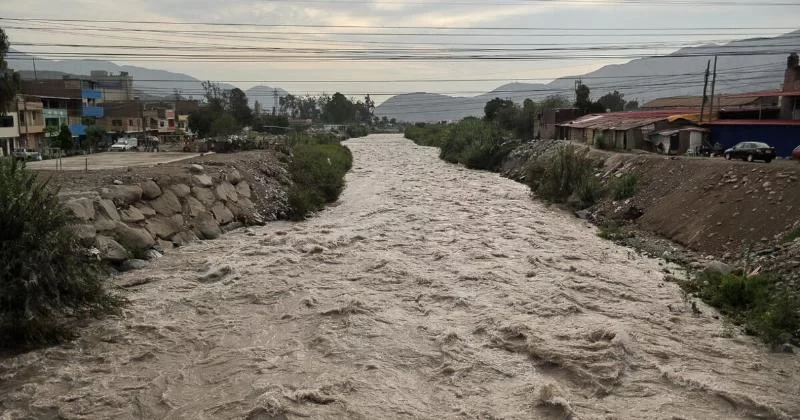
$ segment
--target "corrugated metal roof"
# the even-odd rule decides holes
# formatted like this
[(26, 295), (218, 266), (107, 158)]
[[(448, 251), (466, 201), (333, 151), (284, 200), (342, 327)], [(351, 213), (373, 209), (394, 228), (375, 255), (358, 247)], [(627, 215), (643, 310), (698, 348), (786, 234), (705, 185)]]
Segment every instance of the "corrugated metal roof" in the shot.
[[(675, 96), (655, 99), (644, 104), (641, 108), (646, 109), (689, 108), (699, 108), (702, 106), (703, 96)], [(760, 98), (768, 95), (760, 95), (756, 92), (751, 93), (746, 93), (731, 95), (719, 95), (714, 97), (714, 108), (721, 107), (730, 107), (751, 105), (758, 102)]]
[(673, 121), (676, 119), (687, 119), (692, 120), (700, 112), (693, 109), (686, 109), (682, 110), (657, 110), (593, 114), (565, 123), (558, 125), (564, 127), (600, 129), (619, 130), (626, 130), (652, 124), (656, 122), (669, 119)]
[(791, 90), (785, 91), (775, 90), (773, 91), (769, 91), (753, 92), (745, 94), (734, 94), (729, 96), (734, 97), (739, 97), (743, 95), (756, 95), (759, 97), (769, 97), (792, 96), (800, 96), (800, 90)]

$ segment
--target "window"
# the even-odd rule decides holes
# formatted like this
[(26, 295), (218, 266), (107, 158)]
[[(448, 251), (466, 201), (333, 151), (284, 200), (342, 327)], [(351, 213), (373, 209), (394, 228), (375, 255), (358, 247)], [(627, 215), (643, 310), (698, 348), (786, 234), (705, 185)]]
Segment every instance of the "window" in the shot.
[(122, 126), (122, 120), (116, 119), (114, 120), (112, 120), (112, 125), (115, 126)]
[(23, 112), (19, 112), (19, 117), (20, 125), (24, 125), (25, 123), (25, 113)]
[(6, 115), (2, 115), (1, 117), (0, 115), (0, 128), (7, 128), (14, 127), (14, 118), (11, 116)]
[(129, 119), (128, 125), (131, 126), (135, 125), (134, 124), (133, 119)]
[(160, 127), (164, 127), (165, 126), (165, 122), (164, 121), (160, 121)]

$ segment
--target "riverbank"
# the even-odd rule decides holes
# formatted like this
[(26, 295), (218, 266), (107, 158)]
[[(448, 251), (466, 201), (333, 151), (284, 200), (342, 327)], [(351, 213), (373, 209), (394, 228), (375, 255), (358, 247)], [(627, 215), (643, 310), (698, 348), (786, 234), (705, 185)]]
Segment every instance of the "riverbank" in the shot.
[(678, 287), (666, 280), (663, 261), (642, 256), (599, 237), (587, 223), (530, 198), (527, 187), (486, 171), (474, 171), (439, 160), (434, 149), (416, 146), (401, 137), (380, 135), (347, 141), (355, 160), (341, 199), (314, 218), (296, 223), (280, 221), (225, 235), (214, 241), (195, 241), (137, 272), (123, 273), (115, 282), (148, 281), (125, 288), (130, 305), (121, 316), (87, 323), (77, 341), (0, 360), (0, 418), (220, 418), (490, 418), (525, 419), (604, 418), (610, 413), (624, 419), (681, 418), (727, 419), (768, 418), (790, 419), (799, 416), (800, 363), (796, 355), (769, 353), (751, 337), (732, 332), (700, 302), (695, 313)]

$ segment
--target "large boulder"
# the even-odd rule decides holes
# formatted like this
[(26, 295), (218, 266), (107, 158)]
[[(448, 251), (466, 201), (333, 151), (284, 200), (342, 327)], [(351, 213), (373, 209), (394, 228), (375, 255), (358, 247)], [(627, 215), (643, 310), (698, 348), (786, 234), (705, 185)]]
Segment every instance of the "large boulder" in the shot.
[(217, 184), (216, 191), (217, 197), (221, 200), (225, 202), (234, 202), (238, 201), (238, 194), (236, 188), (230, 182), (224, 181), (218, 185)]
[(209, 208), (213, 205), (216, 200), (216, 198), (213, 192), (210, 188), (193, 187), (192, 190), (193, 195), (205, 206)]
[(236, 190), (239, 196), (245, 197), (247, 198), (251, 198), (252, 194), (251, 189), (248, 182), (246, 181), (240, 181), (236, 186)]
[(255, 224), (256, 218), (256, 212), (255, 208), (249, 200), (246, 201), (251, 205), (248, 206), (243, 199), (238, 202), (234, 203), (228, 203), (227, 206), (230, 210), (234, 216), (235, 220), (237, 220), (247, 224)]
[(117, 185), (110, 187), (100, 189), (101, 198), (110, 200), (117, 205), (120, 206), (128, 205), (141, 200), (143, 193), (143, 191), (141, 187), (137, 185)]
[(98, 214), (93, 223), (93, 226), (97, 232), (105, 232), (112, 231), (115, 229), (117, 221), (112, 220), (106, 216)]
[(69, 226), (77, 238), (80, 243), (84, 246), (90, 246), (94, 244), (97, 233), (96, 228), (91, 224), (77, 224)]
[(86, 198), (79, 198), (77, 199), (71, 200), (64, 203), (66, 207), (70, 209), (74, 213), (76, 217), (82, 221), (87, 222), (95, 219), (95, 211), (94, 204), (93, 200)]
[(145, 216), (137, 207), (131, 206), (125, 209), (124, 209), (119, 212), (121, 221), (128, 223), (137, 223), (145, 220)]
[(189, 165), (189, 168), (190, 172), (197, 174), (201, 174), (203, 173), (205, 169), (202, 165), (196, 164), (191, 164), (193, 165)]
[(138, 259), (131, 259), (129, 260), (125, 260), (120, 266), (121, 271), (125, 272), (130, 271), (138, 270), (146, 268), (150, 265), (149, 261)]
[(191, 193), (191, 189), (188, 185), (181, 183), (179, 183), (172, 186), (171, 185), (171, 190), (180, 198), (186, 197), (187, 196)]
[(181, 226), (175, 222), (172, 218), (161, 216), (157, 216), (146, 221), (145, 227), (152, 236), (162, 239), (169, 239), (181, 230)]
[[(175, 246), (182, 246), (199, 239), (196, 234), (190, 231), (181, 231), (175, 235), (170, 239), (171, 243)], [(212, 220), (213, 222), (213, 217)]]
[(235, 185), (239, 183), (243, 178), (241, 174), (238, 170), (234, 168), (226, 173), (224, 179), (225, 177), (225, 180)]
[(110, 200), (106, 199), (102, 199), (94, 202), (96, 212), (96, 216), (100, 217), (104, 217), (110, 220), (115, 221), (120, 221), (120, 216), (114, 203)]
[(158, 198), (162, 193), (161, 188), (152, 180), (148, 180), (141, 184), (142, 193), (142, 197), (147, 200), (152, 200)]
[(210, 176), (205, 174), (200, 174), (202, 175), (194, 175), (192, 178), (194, 183), (197, 185), (204, 187), (209, 187), (213, 186), (213, 180)]
[(96, 237), (95, 245), (100, 252), (101, 258), (112, 262), (118, 262), (126, 260), (130, 257), (129, 252), (120, 244), (110, 237), (100, 235)]
[(124, 223), (120, 222), (117, 222), (114, 230), (114, 239), (132, 252), (143, 252), (151, 247), (156, 243), (154, 238), (146, 229), (135, 227), (131, 227)]
[(234, 215), (222, 202), (218, 201), (213, 206), (211, 210), (215, 218), (220, 225), (223, 225), (232, 222), (234, 219)]
[(185, 200), (183, 212), (186, 215), (190, 217), (196, 217), (202, 213), (207, 211), (207, 208), (197, 199), (192, 196), (187, 196)]
[(152, 217), (156, 215), (156, 212), (151, 207), (144, 203), (136, 203), (135, 206), (145, 217)]
[(165, 216), (171, 216), (182, 211), (182, 206), (177, 196), (171, 190), (167, 190), (158, 198), (150, 202), (150, 206), (159, 214)]
[(203, 239), (217, 239), (222, 233), (217, 220), (209, 212), (204, 212), (195, 219), (194, 223), (197, 236)]
[(729, 274), (733, 271), (733, 267), (723, 262), (714, 260), (706, 263), (703, 268), (703, 272), (707, 274), (716, 274), (725, 275)]

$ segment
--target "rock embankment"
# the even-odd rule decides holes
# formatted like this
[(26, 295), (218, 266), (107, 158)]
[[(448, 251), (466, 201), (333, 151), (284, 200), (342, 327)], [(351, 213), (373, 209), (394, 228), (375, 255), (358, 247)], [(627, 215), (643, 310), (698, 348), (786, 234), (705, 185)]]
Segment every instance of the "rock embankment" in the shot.
[(238, 169), (230, 167), (215, 168), (213, 172), (198, 163), (175, 168), (174, 175), (163, 175), (132, 184), (115, 182), (111, 185), (84, 192), (65, 192), (60, 195), (65, 204), (75, 215), (79, 222), (74, 228), (82, 244), (91, 249), (100, 259), (126, 267), (135, 267), (136, 263), (120, 264), (125, 261), (151, 258), (159, 253), (198, 239), (205, 240), (218, 238), (223, 232), (244, 226), (263, 223), (263, 218), (253, 200), (253, 188)]

